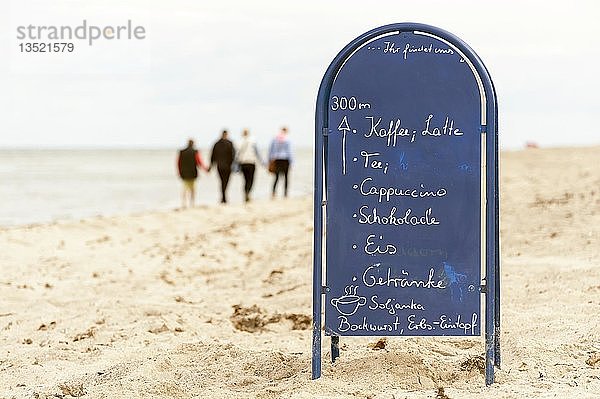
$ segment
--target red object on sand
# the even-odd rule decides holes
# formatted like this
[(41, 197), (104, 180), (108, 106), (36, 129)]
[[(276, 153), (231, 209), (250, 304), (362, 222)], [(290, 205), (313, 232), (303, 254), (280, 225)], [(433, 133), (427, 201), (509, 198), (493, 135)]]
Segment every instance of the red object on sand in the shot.
[(525, 148), (539, 148), (539, 145), (535, 142), (528, 141), (525, 146), (527, 147)]

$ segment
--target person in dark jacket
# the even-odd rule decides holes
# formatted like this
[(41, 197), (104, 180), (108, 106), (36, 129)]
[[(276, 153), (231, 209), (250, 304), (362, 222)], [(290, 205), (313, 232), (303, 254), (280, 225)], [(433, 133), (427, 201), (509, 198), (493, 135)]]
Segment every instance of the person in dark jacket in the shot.
[(193, 208), (195, 200), (195, 181), (198, 176), (198, 166), (199, 166), (206, 171), (208, 170), (203, 162), (199, 151), (194, 146), (194, 141), (190, 139), (186, 148), (179, 151), (178, 159), (177, 162), (179, 175), (183, 182), (182, 203), (182, 207), (185, 208), (188, 197), (189, 197), (189, 206)]
[(235, 152), (233, 144), (228, 138), (228, 134), (227, 130), (223, 130), (221, 139), (216, 142), (213, 147), (211, 157), (211, 163), (209, 170), (215, 164), (216, 164), (221, 183), (221, 203), (227, 203), (226, 195), (226, 191), (228, 184), (233, 162), (235, 158)]

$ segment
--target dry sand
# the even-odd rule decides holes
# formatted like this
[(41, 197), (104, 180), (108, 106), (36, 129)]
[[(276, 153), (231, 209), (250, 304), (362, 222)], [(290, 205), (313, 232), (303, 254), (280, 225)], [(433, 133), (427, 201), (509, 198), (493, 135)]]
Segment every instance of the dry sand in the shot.
[(311, 198), (257, 203), (247, 206), (214, 207), (0, 229), (0, 398), (164, 398), (453, 398), (600, 398), (600, 147), (593, 148), (532, 150), (503, 153), (501, 162), (502, 204), (502, 368), (493, 387), (485, 388), (478, 357), (483, 355), (483, 339), (391, 338), (374, 348), (378, 338), (342, 338), (341, 358), (333, 367), (328, 361), (328, 340), (324, 340), (324, 374), (319, 381), (310, 381), (310, 349), (312, 206)]

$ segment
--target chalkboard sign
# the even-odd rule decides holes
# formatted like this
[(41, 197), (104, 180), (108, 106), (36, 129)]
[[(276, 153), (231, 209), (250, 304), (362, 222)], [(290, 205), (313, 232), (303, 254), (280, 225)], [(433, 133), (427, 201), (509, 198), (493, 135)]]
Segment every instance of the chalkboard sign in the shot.
[[(483, 283), (482, 270), (486, 273), (486, 259), (493, 258), (492, 270), (497, 268), (495, 255), (496, 215), (494, 206), (486, 206), (486, 198), (496, 198), (495, 151), (495, 97), (487, 71), (473, 52), (457, 38), (436, 28), (415, 24), (398, 24), (371, 31), (356, 40), (340, 53), (327, 72), (320, 90), (317, 108), (317, 138), (315, 208), (315, 263), (319, 308), (324, 299), (325, 334), (335, 336), (479, 336), (482, 330), (481, 300)], [(325, 282), (321, 277), (324, 262)]]

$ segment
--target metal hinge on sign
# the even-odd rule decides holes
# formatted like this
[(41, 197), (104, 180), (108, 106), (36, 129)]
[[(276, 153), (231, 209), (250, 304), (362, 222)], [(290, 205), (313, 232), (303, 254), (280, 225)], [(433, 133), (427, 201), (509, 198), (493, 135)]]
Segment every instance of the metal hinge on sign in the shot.
[(330, 291), (330, 288), (326, 286), (322, 286), (321, 289), (321, 294), (324, 295)]
[(486, 294), (487, 292), (487, 285), (485, 284), (481, 284), (480, 287), (480, 292)]
[(329, 132), (329, 129), (326, 127), (325, 126), (322, 130), (323, 137), (324, 136), (328, 136)]
[(485, 134), (487, 129), (487, 126), (485, 125), (481, 125), (479, 129), (481, 134)]
[(323, 200), (321, 204), (322, 206), (326, 206), (327, 204), (327, 200)]

